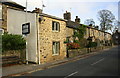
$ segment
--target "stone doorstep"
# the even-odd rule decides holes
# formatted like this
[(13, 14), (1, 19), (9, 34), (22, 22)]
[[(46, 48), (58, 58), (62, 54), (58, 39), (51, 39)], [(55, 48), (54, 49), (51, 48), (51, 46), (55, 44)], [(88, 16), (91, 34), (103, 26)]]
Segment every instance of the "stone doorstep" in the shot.
[[(69, 58), (67, 59), (61, 60), (54, 62), (43, 64), (39, 65), (33, 64), (35, 65), (29, 65), (31, 67), (27, 68), (27, 70), (24, 69), (24, 71), (20, 71), (16, 73), (8, 75), (1, 77), (3, 78), (7, 76), (18, 76), (23, 75), (34, 72), (39, 70), (43, 70), (48, 68), (53, 67), (57, 65), (60, 65), (65, 63), (77, 60), (80, 58), (85, 58), (98, 53), (101, 52), (103, 52), (103, 50), (99, 50), (99, 52), (93, 52), (83, 55), (78, 56), (73, 58)], [(105, 50), (109, 50), (108, 47), (107, 49), (103, 49)], [(28, 67), (28, 65), (26, 67), (26, 64), (24, 68)], [(70, 60), (71, 60), (72, 61), (70, 61)]]

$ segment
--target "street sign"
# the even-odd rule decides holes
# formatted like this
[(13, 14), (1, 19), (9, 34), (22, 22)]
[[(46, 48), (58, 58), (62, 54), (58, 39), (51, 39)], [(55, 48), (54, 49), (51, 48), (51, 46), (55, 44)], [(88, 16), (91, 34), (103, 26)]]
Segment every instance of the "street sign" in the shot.
[(24, 23), (26, 24), (22, 24), (22, 34), (26, 35), (30, 33), (30, 23)]

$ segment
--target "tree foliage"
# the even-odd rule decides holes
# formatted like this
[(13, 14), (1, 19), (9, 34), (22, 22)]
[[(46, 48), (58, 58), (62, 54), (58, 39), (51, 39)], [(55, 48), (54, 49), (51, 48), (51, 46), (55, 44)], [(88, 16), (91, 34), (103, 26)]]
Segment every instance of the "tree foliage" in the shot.
[(2, 49), (3, 51), (14, 50), (21, 50), (26, 48), (26, 42), (22, 36), (20, 35), (16, 35), (5, 33), (2, 35)]
[(110, 30), (111, 29), (113, 25), (112, 26), (114, 19), (115, 21), (115, 16), (113, 15), (111, 11), (107, 10), (100, 10), (98, 13), (98, 18), (100, 22), (101, 30), (105, 31), (106, 30)]
[(86, 19), (84, 23), (86, 25), (96, 26), (95, 25), (95, 23), (93, 19)]

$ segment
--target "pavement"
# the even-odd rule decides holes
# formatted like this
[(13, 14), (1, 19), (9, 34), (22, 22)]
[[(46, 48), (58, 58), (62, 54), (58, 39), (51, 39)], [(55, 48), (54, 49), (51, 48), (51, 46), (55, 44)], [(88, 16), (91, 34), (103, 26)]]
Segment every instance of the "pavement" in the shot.
[(72, 58), (66, 58), (62, 60), (57, 61), (44, 64), (39, 64), (41, 65), (35, 64), (27, 64), (29, 65), (24, 64), (20, 65), (16, 65), (8, 67), (3, 67), (2, 70), (2, 77), (5, 78), (3, 77), (14, 76), (21, 76), (22, 75), (31, 73), (37, 71), (46, 69), (54, 67), (60, 65), (73, 61), (79, 60), (81, 57), (81, 59), (84, 58), (97, 54), (102, 52), (106, 50), (110, 50), (108, 49), (110, 48), (106, 49), (96, 52), (92, 52), (84, 55), (82, 55)]

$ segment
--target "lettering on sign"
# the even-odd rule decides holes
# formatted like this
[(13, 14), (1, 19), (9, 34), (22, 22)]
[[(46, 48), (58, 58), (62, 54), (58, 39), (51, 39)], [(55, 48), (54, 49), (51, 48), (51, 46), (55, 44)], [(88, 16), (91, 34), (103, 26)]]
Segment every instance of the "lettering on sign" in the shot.
[(25, 35), (30, 33), (30, 23), (24, 23), (26, 24), (22, 24), (22, 34), (26, 34)]

